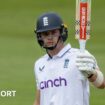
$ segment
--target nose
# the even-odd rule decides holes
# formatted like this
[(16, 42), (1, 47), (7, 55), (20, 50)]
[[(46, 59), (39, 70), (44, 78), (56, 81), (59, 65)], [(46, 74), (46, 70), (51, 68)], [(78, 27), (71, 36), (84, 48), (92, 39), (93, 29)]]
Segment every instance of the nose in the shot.
[(48, 39), (52, 39), (53, 37), (52, 33), (50, 31), (48, 34)]

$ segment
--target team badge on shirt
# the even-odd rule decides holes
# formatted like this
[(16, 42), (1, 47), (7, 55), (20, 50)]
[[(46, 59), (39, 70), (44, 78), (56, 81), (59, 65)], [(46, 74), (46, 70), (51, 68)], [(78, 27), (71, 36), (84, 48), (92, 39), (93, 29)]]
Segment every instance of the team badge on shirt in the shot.
[(70, 59), (65, 59), (64, 66), (64, 68), (68, 68), (69, 60)]

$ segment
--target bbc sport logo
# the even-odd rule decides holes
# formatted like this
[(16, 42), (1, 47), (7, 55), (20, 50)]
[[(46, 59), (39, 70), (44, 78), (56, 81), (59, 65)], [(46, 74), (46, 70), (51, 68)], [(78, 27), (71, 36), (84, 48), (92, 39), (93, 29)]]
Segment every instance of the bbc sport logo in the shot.
[(16, 90), (1, 90), (0, 93), (0, 97), (15, 97), (16, 95)]

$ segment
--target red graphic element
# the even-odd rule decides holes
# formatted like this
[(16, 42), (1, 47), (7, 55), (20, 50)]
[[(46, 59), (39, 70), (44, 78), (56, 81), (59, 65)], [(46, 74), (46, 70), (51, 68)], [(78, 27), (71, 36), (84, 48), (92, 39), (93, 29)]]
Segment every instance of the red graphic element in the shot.
[(82, 39), (86, 40), (86, 31), (87, 17), (87, 3), (80, 3), (80, 39)]

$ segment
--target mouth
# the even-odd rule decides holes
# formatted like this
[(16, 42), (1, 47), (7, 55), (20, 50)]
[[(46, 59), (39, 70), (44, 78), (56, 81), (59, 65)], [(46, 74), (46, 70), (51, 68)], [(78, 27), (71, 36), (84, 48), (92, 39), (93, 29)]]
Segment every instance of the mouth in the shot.
[(53, 42), (52, 41), (48, 41), (47, 44), (53, 44)]
[(51, 41), (48, 41), (46, 44), (47, 47), (51, 47), (55, 44)]

